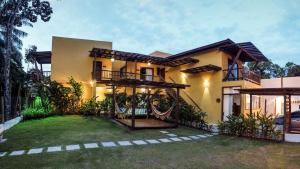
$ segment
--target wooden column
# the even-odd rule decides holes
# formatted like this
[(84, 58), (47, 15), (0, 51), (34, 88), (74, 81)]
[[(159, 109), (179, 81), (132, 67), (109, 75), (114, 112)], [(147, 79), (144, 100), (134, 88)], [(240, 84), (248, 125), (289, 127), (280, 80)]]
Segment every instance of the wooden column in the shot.
[(250, 114), (254, 113), (252, 111), (252, 94), (250, 94)]
[(132, 119), (131, 128), (134, 129), (135, 129), (135, 115), (136, 101), (136, 86), (133, 87), (132, 100), (132, 112), (131, 119), (132, 117), (131, 121)]
[(115, 94), (116, 94), (115, 90), (115, 86), (113, 84), (112, 89), (112, 107), (111, 114), (111, 118), (114, 118), (115, 114), (115, 103), (116, 105), (115, 100), (115, 96), (116, 98)]
[(288, 133), (290, 131), (291, 117), (291, 95), (284, 95), (284, 132)]
[(236, 63), (242, 52), (242, 49), (240, 49), (234, 59), (232, 63), (232, 65), (229, 69), (225, 78), (224, 79), (224, 80), (228, 80), (228, 78), (231, 73), (231, 72), (233, 69), (234, 64)]
[[(267, 99), (265, 99), (264, 114), (266, 115), (267, 113)], [(275, 105), (276, 105), (276, 104), (275, 103)]]
[(151, 104), (150, 106), (151, 101), (150, 98), (151, 92), (149, 88), (148, 89), (148, 93), (147, 106), (147, 118), (149, 118), (151, 110)]
[(176, 124), (178, 127), (179, 121), (179, 117), (180, 105), (179, 100), (180, 94), (180, 90), (181, 89), (177, 88), (176, 95)]

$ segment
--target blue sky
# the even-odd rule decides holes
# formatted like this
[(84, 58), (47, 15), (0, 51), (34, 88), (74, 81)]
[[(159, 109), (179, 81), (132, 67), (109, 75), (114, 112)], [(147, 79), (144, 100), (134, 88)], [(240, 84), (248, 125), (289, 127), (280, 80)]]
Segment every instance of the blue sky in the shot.
[(109, 41), (113, 41), (113, 49), (148, 54), (153, 51), (159, 50), (173, 54), (225, 39), (229, 38), (236, 42), (240, 42), (251, 41), (269, 58), (274, 62), (283, 65), (290, 60), (300, 65), (300, 0), (283, 0), (279, 1), (257, 0), (236, 0), (238, 1), (227, 0), (147, 0), (50, 0), (54, 12), (50, 21), (46, 23), (41, 22), (35, 23), (33, 28), (24, 28), (25, 31), (29, 33), (28, 37), (24, 38), (24, 49), (31, 45), (37, 45), (38, 50), (51, 50), (51, 40), (52, 36), (60, 36)]

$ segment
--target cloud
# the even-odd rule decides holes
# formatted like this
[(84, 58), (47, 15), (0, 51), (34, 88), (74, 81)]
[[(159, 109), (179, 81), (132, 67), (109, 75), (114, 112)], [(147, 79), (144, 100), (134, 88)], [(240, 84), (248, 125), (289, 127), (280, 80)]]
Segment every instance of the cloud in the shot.
[(147, 54), (155, 50), (160, 50), (174, 54), (180, 52), (228, 38), (238, 42), (251, 41), (267, 56), (275, 62), (282, 65), (289, 61), (293, 61), (299, 64), (300, 46), (300, 21), (299, 2), (295, 1), (272, 1), (244, 0), (232, 1), (228, 0), (220, 1), (196, 1), (188, 0), (182, 1), (166, 0), (162, 1), (156, 0), (117, 0), (112, 2), (106, 1), (91, 0), (87, 1), (73, 0), (71, 1), (65, 0), (63, 1), (52, 1), (54, 12), (51, 21), (47, 23), (38, 23), (34, 24), (34, 28), (25, 28), (29, 35), (24, 41), (25, 47), (29, 44), (36, 44), (40, 50), (51, 50), (51, 36), (56, 35), (62, 36), (112, 41), (114, 49)]

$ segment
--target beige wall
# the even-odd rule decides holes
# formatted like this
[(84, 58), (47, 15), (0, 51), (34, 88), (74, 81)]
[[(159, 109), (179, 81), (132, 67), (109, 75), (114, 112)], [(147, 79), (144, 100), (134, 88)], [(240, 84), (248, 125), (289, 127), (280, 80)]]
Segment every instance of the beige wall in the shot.
[[(68, 78), (72, 76), (76, 80), (83, 84), (84, 94), (83, 98), (86, 99), (91, 98), (95, 89), (95, 85), (91, 86), (90, 82), (92, 79), (92, 74), (91, 74), (93, 66), (93, 58), (89, 56), (89, 52), (92, 48), (96, 47), (97, 48), (101, 48), (112, 49), (112, 43), (110, 42), (98, 41), (78, 39), (59, 37), (52, 37), (52, 48), (51, 69), (52, 73), (51, 75), (51, 79), (60, 82), (64, 84), (68, 81)], [(96, 59), (102, 61), (103, 69), (111, 69), (111, 62), (107, 59)]]
[[(222, 71), (191, 74), (180, 72), (180, 70), (184, 70), (188, 68), (196, 67), (211, 64), (222, 67), (222, 52), (215, 50), (199, 53), (192, 55), (192, 57), (199, 60), (199, 62), (195, 64), (190, 64), (168, 69), (166, 75), (166, 79), (171, 82), (170, 78), (175, 80), (176, 83), (179, 83), (191, 85), (191, 87), (186, 88), (180, 94), (190, 105), (193, 102), (187, 97), (185, 93), (191, 97), (198, 105), (203, 111), (207, 112), (208, 116), (208, 121), (211, 123), (216, 123), (221, 120), (221, 102), (217, 102), (217, 99), (222, 99)], [(205, 88), (205, 83), (209, 85)]]

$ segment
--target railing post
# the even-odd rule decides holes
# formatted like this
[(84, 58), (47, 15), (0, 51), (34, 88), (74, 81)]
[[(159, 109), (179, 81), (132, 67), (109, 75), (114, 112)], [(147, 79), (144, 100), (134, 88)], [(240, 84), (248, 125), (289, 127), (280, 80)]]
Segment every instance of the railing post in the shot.
[(178, 127), (179, 121), (179, 117), (180, 105), (179, 100), (180, 94), (180, 90), (181, 89), (177, 88), (176, 97), (176, 124)]
[(132, 108), (131, 123), (131, 128), (134, 129), (135, 129), (135, 115), (136, 101), (136, 86), (133, 87), (132, 100)]
[(116, 94), (115, 90), (115, 86), (113, 84), (112, 89), (112, 104), (111, 117), (112, 119), (115, 115), (115, 103), (116, 105), (115, 100), (116, 96), (114, 95)]

